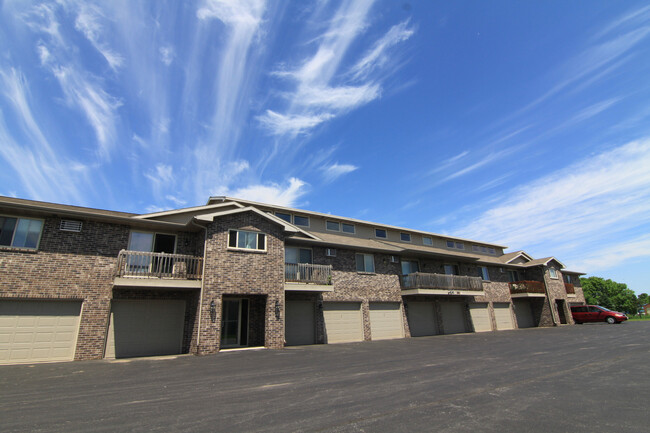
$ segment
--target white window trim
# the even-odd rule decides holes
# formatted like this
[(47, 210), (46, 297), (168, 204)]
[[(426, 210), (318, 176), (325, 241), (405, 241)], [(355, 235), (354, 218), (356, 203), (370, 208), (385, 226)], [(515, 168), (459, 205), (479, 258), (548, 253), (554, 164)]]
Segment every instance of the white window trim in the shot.
[(558, 279), (557, 269), (550, 267), (549, 270), (549, 275), (551, 279)]
[[(341, 233), (349, 235), (355, 235), (356, 233), (356, 226), (353, 224), (348, 223), (344, 223), (342, 221), (341, 226)], [(352, 232), (347, 232), (343, 230), (343, 224), (344, 224), (348, 225), (352, 227)]]
[(174, 241), (174, 251), (173, 255), (177, 253), (178, 239), (178, 235), (175, 233), (161, 232), (157, 232), (138, 230), (130, 230), (129, 235), (128, 243), (127, 244), (127, 248), (129, 248), (131, 244), (131, 241), (132, 233), (136, 233), (153, 234), (151, 249), (153, 249), (153, 248), (155, 241), (155, 235), (165, 235), (174, 236), (175, 240)]
[[(401, 268), (401, 263), (408, 262), (413, 262), (417, 263), (417, 266), (420, 271), (421, 269), (421, 264), (419, 260), (415, 259), (404, 259), (400, 261), (400, 266)], [(399, 270), (402, 271), (402, 269)], [(419, 270), (418, 272), (420, 272)], [(404, 275), (403, 273), (402, 275)]]
[[(388, 231), (386, 229), (376, 228), (374, 230), (375, 234), (375, 238), (382, 239), (388, 239)], [(385, 232), (386, 234), (386, 236), (385, 237), (377, 236), (377, 230), (381, 230)]]
[[(314, 256), (313, 248), (309, 247), (302, 247), (290, 245), (291, 246), (285, 246), (285, 251), (287, 248), (291, 248), (299, 250), (309, 250), (311, 253), (311, 263), (308, 264), (313, 264)], [(298, 257), (300, 257), (300, 253), (298, 253)], [(261, 250), (254, 250), (257, 251), (263, 251)], [(285, 264), (286, 262), (286, 256), (285, 258)], [(265, 246), (266, 244), (266, 239), (265, 241)], [(263, 232), (259, 232), (257, 233), (261, 233)], [(264, 234), (266, 235), (267, 234), (263, 233)], [(299, 264), (301, 264), (300, 261)], [(286, 250), (285, 253), (286, 255)]]
[[(355, 253), (355, 269), (357, 273), (364, 274), (375, 274), (376, 272), (376, 266), (374, 258), (374, 254), (362, 253)], [(364, 257), (364, 271), (359, 271), (356, 267), (356, 255), (360, 255)], [(370, 256), (372, 257), (373, 265), (373, 269), (374, 270), (370, 271), (365, 270), (365, 256)]]
[[(456, 241), (449, 239), (448, 238), (445, 242), (445, 244), (446, 248), (450, 249), (459, 250), (465, 250), (465, 247), (464, 242)], [(448, 243), (451, 242), (453, 243), (453, 246), (449, 246)], [(460, 245), (460, 247), (456, 246), (459, 245)]]
[[(299, 215), (293, 214), (292, 217), (293, 224), (299, 227), (304, 227), (309, 228), (311, 225), (311, 221), (309, 216), (303, 215)], [(296, 216), (307, 219), (307, 225), (305, 225), (297, 224), (295, 221)]]
[[(433, 241), (432, 237), (427, 236), (423, 236), (422, 238), (422, 242), (423, 246), (433, 246)], [(429, 244), (425, 243), (424, 239), (429, 239), (430, 243)]]
[[(326, 249), (325, 253), (326, 257), (336, 257), (337, 255), (337, 249), (335, 248), (326, 248), (325, 251)], [(330, 253), (334, 252), (333, 253), (333, 254)]]
[[(336, 221), (326, 220), (325, 225), (325, 227), (326, 231), (339, 232), (343, 231), (342, 230), (342, 226), (341, 223)], [(328, 223), (333, 223), (338, 224), (338, 230), (336, 230), (328, 228)]]
[[(258, 253), (262, 253), (267, 252), (268, 244), (268, 240), (269, 236), (265, 232), (248, 230), (236, 229), (228, 229), (227, 249), (232, 250), (249, 252)], [(253, 249), (249, 248), (231, 247), (230, 244), (230, 234), (231, 230), (237, 232), (237, 238), (235, 244), (238, 244), (239, 233), (241, 232), (254, 233), (258, 235), (262, 233), (265, 237), (265, 249), (259, 249), (257, 248)]]
[[(400, 232), (400, 241), (403, 242), (412, 243), (412, 235), (410, 233)], [(402, 235), (408, 235), (409, 239), (410, 240), (406, 240), (402, 239)]]
[[(275, 212), (274, 215), (275, 216), (278, 218), (291, 224), (293, 220), (293, 216), (291, 213), (281, 212)], [(279, 216), (278, 217), (278, 213), (286, 215), (290, 216), (289, 217), (289, 221), (284, 220), (284, 219)]]
[[(45, 220), (42, 218), (38, 218), (24, 217), (13, 215), (0, 214), (0, 217), (13, 218), (17, 219), (16, 226), (17, 227), (19, 219), (37, 220), (42, 222), (41, 228), (37, 242), (35, 247), (20, 247), (9, 245), (0, 245), (0, 249), (18, 249), (23, 250), (34, 251), (38, 250), (40, 246), (40, 242), (42, 238), (43, 232), (45, 228)], [(16, 228), (15, 227), (12, 236), (11, 243), (13, 244), (16, 232)]]
[[(477, 268), (481, 269), (481, 277), (483, 280), (484, 281), (491, 281), (489, 277), (489, 268), (486, 266), (480, 266)], [(484, 278), (485, 276), (483, 272), (483, 269), (485, 269), (485, 274), (487, 274), (488, 279)]]

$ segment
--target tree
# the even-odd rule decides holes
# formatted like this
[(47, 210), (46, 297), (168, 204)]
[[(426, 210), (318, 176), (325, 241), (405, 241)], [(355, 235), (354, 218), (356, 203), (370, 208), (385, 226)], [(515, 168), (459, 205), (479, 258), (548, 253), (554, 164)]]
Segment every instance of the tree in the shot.
[(650, 296), (646, 293), (641, 293), (637, 298), (637, 305), (638, 309), (640, 309), (645, 305), (649, 304), (650, 302)]
[(605, 280), (599, 277), (580, 278), (586, 302), (589, 304), (598, 305), (617, 311), (636, 314), (638, 307), (638, 300), (634, 292), (623, 283), (618, 283), (609, 279)]

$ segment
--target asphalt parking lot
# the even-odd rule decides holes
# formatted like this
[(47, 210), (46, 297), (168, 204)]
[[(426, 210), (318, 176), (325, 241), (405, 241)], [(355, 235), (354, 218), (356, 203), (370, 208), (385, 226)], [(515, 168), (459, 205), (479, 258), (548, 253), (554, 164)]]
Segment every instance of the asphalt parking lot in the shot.
[(637, 432), (649, 430), (648, 407), (650, 400), (650, 322), (630, 322), (619, 325), (598, 324), (419, 338), (338, 345), (307, 346), (279, 351), (237, 351), (202, 357), (187, 356), (119, 362), (98, 361), (9, 366), (0, 366), (0, 431), (5, 432), (253, 431), (398, 432), (430, 431), (441, 432)]

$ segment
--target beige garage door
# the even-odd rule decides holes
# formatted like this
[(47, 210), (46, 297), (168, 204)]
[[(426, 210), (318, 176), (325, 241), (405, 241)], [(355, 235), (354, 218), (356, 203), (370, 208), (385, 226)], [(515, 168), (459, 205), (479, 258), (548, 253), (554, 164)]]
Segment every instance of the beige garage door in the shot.
[(0, 363), (5, 364), (50, 361), (67, 361), (74, 359), (82, 301), (0, 301)]
[(435, 335), (439, 333), (436, 321), (434, 303), (432, 302), (407, 302), (407, 315), (410, 331), (412, 337)]
[(492, 330), (491, 322), (487, 303), (473, 303), (469, 305), (470, 310), (470, 314), (474, 328), (474, 332), (486, 332)]
[(360, 303), (345, 303), (331, 302), (323, 304), (323, 309), (326, 339), (327, 343), (337, 343), (363, 341), (363, 324)]
[(503, 330), (514, 329), (514, 325), (512, 320), (512, 316), (509, 303), (493, 303), (495, 318), (496, 326), (497, 330)]
[(287, 345), (307, 345), (315, 343), (315, 316), (314, 312), (315, 304), (311, 301), (302, 301), (294, 300), (286, 302), (286, 310), (285, 337)]
[(370, 313), (371, 335), (372, 340), (404, 338), (404, 332), (401, 308), (399, 303), (370, 303), (369, 307)]
[(440, 307), (444, 332), (446, 334), (462, 333), (467, 332), (465, 323), (464, 304), (460, 302), (440, 302)]
[(514, 302), (515, 313), (517, 322), (519, 328), (524, 328), (535, 327), (534, 322), (531, 305), (530, 301), (526, 299), (516, 299), (512, 302)]
[(112, 300), (111, 314), (105, 354), (105, 358), (118, 358), (177, 354), (181, 353), (184, 326), (185, 300)]

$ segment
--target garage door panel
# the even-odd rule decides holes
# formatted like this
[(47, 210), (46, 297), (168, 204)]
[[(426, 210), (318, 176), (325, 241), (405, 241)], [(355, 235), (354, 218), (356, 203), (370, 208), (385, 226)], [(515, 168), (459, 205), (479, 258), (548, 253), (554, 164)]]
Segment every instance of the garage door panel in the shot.
[(509, 303), (493, 303), (495, 319), (497, 330), (505, 330), (514, 329), (514, 324), (513, 324), (511, 311)]
[(520, 299), (514, 301), (515, 312), (518, 326), (520, 328), (524, 328), (535, 327), (534, 322), (531, 305), (529, 300), (525, 299)]
[(79, 326), (81, 307), (81, 301), (58, 301), (37, 300), (33, 301), (0, 301), (0, 362), (7, 363), (19, 363), (73, 360)]
[(360, 303), (323, 303), (323, 313), (324, 317), (326, 338), (328, 343), (341, 343), (348, 342), (363, 341), (363, 326)]
[(404, 338), (404, 333), (401, 309), (399, 303), (369, 303), (370, 313), (371, 335), (372, 340)]
[(488, 305), (484, 303), (474, 303), (469, 306), (470, 310), (470, 314), (475, 332), (488, 332), (492, 330), (492, 328), (489, 314)]
[(312, 301), (288, 300), (286, 304), (285, 338), (288, 345), (304, 345), (315, 344), (315, 303)]
[(182, 341), (184, 328), (185, 300), (113, 300), (105, 358), (115, 358), (179, 354), (182, 350)]
[(407, 314), (410, 331), (412, 337), (427, 336), (438, 334), (434, 305), (433, 302), (409, 302), (408, 304)]
[(465, 323), (464, 306), (461, 302), (440, 302), (440, 306), (444, 331), (445, 334), (451, 334), (467, 332)]

